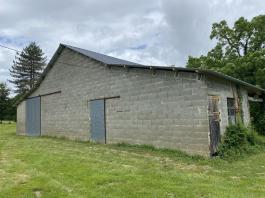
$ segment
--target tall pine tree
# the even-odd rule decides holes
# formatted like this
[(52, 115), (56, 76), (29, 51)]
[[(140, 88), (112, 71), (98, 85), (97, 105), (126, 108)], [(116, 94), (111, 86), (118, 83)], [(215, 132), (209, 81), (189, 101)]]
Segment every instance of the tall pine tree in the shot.
[(10, 70), (10, 74), (12, 78), (13, 79), (9, 81), (14, 84), (16, 88), (15, 92), (21, 95), (28, 91), (35, 86), (46, 64), (46, 58), (41, 48), (34, 42), (32, 42), (19, 53), (15, 56), (15, 61), (14, 59), (13, 64)]

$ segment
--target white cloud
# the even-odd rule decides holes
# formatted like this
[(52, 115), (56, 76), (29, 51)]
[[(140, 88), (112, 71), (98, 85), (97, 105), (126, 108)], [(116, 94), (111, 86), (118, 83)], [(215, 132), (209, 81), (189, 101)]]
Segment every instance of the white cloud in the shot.
[[(11, 0), (8, 1), (0, 0), (0, 43), (15, 48), (20, 49), (24, 47), (31, 41), (35, 41), (40, 44), (46, 54), (50, 58), (60, 43), (64, 43), (112, 55), (132, 61), (144, 64), (157, 65), (171, 65), (184, 66), (188, 56), (189, 55), (197, 56), (208, 51), (213, 45), (215, 41), (210, 41), (209, 36), (212, 23), (225, 19), (231, 24), (242, 15), (250, 19), (259, 14), (263, 14), (265, 9), (265, 4), (264, 0), (228, 0), (224, 1), (216, 0), (148, 0), (144, 1), (140, 0), (80, 0), (76, 1), (66, 0), (60, 0), (56, 1), (52, 0), (41, 1), (27, 0), (23, 1)], [(9, 77), (8, 71), (16, 53), (0, 48), (0, 81), (6, 81)]]

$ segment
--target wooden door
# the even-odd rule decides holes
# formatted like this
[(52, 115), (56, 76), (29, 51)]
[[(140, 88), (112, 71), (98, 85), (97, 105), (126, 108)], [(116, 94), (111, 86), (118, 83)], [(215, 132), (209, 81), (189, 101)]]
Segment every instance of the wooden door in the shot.
[(209, 96), (208, 103), (208, 110), (209, 120), (210, 138), (210, 153), (211, 155), (215, 155), (216, 154), (218, 145), (221, 139), (220, 130), (220, 120), (219, 103), (219, 96)]

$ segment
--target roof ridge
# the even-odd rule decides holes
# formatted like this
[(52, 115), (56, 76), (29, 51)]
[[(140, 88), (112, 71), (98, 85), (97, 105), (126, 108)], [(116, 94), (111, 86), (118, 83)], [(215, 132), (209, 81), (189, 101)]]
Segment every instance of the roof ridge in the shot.
[(136, 65), (141, 66), (141, 64), (137, 63), (136, 63), (122, 59), (118, 58), (108, 55), (93, 51), (85, 49), (78, 47), (73, 46), (65, 44), (60, 44), (68, 48), (78, 52), (86, 56), (96, 60), (104, 63), (108, 65)]

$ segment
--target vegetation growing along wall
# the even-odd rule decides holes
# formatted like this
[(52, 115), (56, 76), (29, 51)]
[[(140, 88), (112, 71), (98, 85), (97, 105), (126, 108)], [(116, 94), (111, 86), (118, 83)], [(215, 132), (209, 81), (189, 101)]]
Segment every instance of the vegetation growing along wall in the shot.
[(218, 148), (218, 152), (217, 155), (222, 158), (234, 158), (239, 157), (248, 153), (255, 152), (256, 150), (261, 148), (261, 146), (264, 146), (262, 142), (259, 141), (259, 137), (256, 132), (252, 127), (245, 127), (241, 122), (237, 122), (235, 125), (231, 125), (226, 128), (226, 131), (223, 137), (222, 136), (222, 141)]

